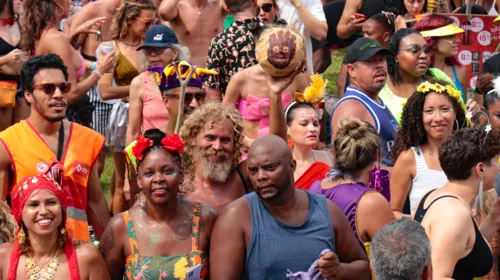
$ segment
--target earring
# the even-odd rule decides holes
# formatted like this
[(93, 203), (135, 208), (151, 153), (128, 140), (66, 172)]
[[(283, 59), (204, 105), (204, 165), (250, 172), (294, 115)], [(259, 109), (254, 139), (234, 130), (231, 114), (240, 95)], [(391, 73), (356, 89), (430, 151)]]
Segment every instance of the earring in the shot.
[(26, 235), (24, 231), (23, 227), (21, 224), (20, 230), (17, 235), (17, 239), (18, 239), (20, 244), (24, 245), (26, 242)]
[(290, 138), (288, 138), (288, 142), (287, 140), (289, 148), (292, 149), (294, 147), (294, 143), (292, 139)]
[[(452, 130), (454, 132), (455, 132), (460, 128), (459, 125), (458, 120), (456, 119), (454, 120), (454, 124)], [(455, 130), (455, 123), (456, 125), (457, 128)]]

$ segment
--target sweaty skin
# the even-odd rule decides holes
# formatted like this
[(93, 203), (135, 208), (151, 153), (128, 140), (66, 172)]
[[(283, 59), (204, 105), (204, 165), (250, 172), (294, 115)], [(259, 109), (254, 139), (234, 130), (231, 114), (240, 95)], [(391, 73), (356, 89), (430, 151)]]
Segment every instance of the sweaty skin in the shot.
[(160, 16), (164, 23), (172, 28), (175, 32), (178, 38), (180, 44), (188, 47), (191, 55), (191, 61), (198, 67), (205, 67), (208, 53), (208, 48), (213, 37), (223, 31), (223, 22), (226, 15), (223, 8), (223, 0), (190, 0), (186, 1), (174, 0), (169, 1), (162, 1), (159, 10)]

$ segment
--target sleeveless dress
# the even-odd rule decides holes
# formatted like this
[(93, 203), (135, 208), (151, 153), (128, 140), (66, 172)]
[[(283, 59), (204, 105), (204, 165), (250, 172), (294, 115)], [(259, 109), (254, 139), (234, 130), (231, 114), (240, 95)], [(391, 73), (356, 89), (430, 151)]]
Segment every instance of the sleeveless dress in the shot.
[(144, 256), (140, 254), (134, 225), (129, 210), (123, 213), (124, 222), (127, 229), (129, 244), (131, 249), (132, 255), (126, 256), (125, 272), (123, 278), (125, 280), (132, 280), (139, 279), (143, 280), (176, 279), (185, 279), (187, 271), (198, 264), (202, 264), (200, 279), (209, 279), (208, 261), (208, 257), (207, 253), (199, 250), (199, 245), (201, 208), (201, 204), (197, 202), (194, 204), (192, 227), (192, 248), (190, 253), (173, 256)]
[(161, 96), (154, 92), (150, 83), (148, 76), (148, 72), (143, 72), (141, 76), (143, 83), (143, 97), (142, 120), (142, 130), (143, 132), (150, 129), (159, 128), (167, 124), (168, 122), (168, 111), (166, 108)]

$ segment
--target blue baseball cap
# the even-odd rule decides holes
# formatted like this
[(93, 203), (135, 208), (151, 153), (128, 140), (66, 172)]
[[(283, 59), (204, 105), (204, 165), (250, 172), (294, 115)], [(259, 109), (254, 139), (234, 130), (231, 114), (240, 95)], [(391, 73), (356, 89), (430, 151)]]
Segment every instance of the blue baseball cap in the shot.
[(176, 35), (174, 31), (170, 28), (162, 24), (158, 24), (148, 29), (145, 37), (144, 44), (137, 49), (138, 51), (146, 47), (158, 47), (162, 48), (172, 44), (178, 44), (178, 40)]

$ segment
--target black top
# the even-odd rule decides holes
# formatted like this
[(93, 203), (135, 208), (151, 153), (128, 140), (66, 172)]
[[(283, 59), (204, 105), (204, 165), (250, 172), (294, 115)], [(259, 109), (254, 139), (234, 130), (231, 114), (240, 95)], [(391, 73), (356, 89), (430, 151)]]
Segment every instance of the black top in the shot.
[(491, 73), (495, 75), (499, 74), (500, 72), (500, 54), (496, 54), (492, 56), (483, 63), (483, 67), (482, 72), (485, 73)]
[[(452, 278), (458, 280), (471, 280), (476, 277), (480, 277), (484, 276), (490, 272), (493, 266), (493, 259), (491, 251), (487, 243), (484, 239), (475, 222), (471, 217), (474, 226), (475, 234), (475, 243), (470, 253), (465, 257), (461, 259), (456, 263)], [(437, 198), (431, 202), (427, 209), (424, 209), (424, 205), (427, 198), (434, 190), (426, 194), (422, 199), (416, 211), (414, 220), (421, 223), (426, 213), (433, 203), (442, 198), (450, 197), (458, 199), (457, 197), (448, 195), (442, 196)]]
[[(15, 49), (20, 47), (20, 43), (19, 43), (15, 46), (11, 45), (2, 38), (0, 36), (0, 56), (3, 56), (9, 53)], [(18, 89), (20, 86), (20, 76), (18, 75), (12, 75), (8, 74), (0, 73), (0, 81), (12, 81), (17, 82)]]

